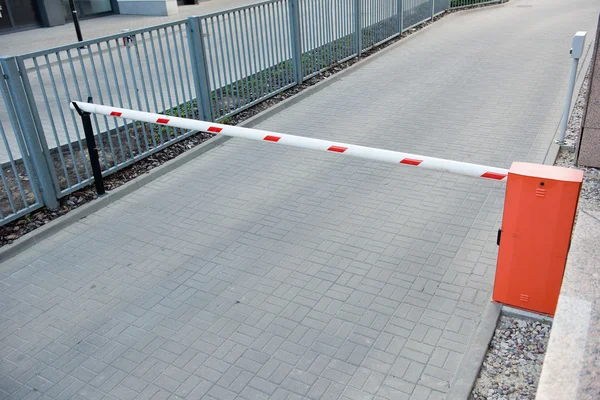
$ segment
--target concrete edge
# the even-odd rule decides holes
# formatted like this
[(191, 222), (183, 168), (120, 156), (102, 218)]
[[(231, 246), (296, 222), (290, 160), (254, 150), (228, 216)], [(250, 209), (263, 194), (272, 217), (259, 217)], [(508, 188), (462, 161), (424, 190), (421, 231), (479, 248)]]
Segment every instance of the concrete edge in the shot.
[[(588, 46), (584, 56), (583, 61), (580, 58), (579, 66), (579, 70), (577, 74), (576, 82), (570, 109), (569, 114), (571, 115), (576, 105), (576, 101), (580, 92), (591, 61), (593, 50), (592, 48), (594, 43), (593, 41)], [(559, 121), (554, 135), (546, 153), (543, 163), (545, 165), (554, 165), (562, 146), (557, 143), (560, 134), (559, 130), (561, 121)]]
[(490, 343), (494, 334), (499, 319), (501, 314), (502, 304), (491, 301), (487, 305), (481, 320), (478, 325), (475, 334), (471, 340), (468, 347), (468, 351), (463, 357), (456, 375), (446, 396), (447, 399), (456, 400), (468, 399), (478, 376)]
[[(147, 184), (189, 161), (222, 144), (232, 138), (225, 136), (216, 136), (143, 175), (132, 180), (104, 196), (82, 206), (17, 239), (14, 243), (0, 248), (0, 262), (7, 260), (64, 228), (93, 213), (139, 188)], [(362, 67), (404, 44), (420, 33), (426, 30), (433, 24), (429, 24), (416, 32), (365, 58), (361, 58), (358, 62), (338, 73), (321, 81), (241, 122), (238, 126), (252, 127), (333, 84), (352, 72)]]
[(549, 316), (535, 313), (504, 305), (502, 308), (501, 314), (505, 316), (513, 317), (532, 320), (542, 322), (548, 322), (553, 323), (553, 318)]

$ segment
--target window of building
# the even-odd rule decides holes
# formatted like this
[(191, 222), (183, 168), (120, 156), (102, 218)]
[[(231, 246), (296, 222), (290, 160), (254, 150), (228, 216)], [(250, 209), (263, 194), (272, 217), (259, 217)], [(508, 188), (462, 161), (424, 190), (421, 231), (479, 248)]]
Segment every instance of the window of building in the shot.
[[(113, 11), (111, 0), (74, 0), (74, 1), (79, 18), (83, 18), (88, 17), (96, 15), (109, 13)], [(72, 16), (70, 7), (69, 0), (62, 0), (64, 11), (65, 9), (65, 17), (68, 21), (72, 21)]]

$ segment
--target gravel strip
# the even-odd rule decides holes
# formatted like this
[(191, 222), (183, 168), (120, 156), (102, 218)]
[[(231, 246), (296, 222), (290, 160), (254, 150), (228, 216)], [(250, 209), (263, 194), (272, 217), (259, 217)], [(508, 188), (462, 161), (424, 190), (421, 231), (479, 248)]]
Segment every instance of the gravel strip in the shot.
[(549, 338), (551, 325), (547, 322), (536, 321), (505, 316), (502, 315), (470, 398), (472, 400), (531, 400), (535, 399), (536, 391)]
[(582, 121), (584, 110), (586, 106), (586, 100), (591, 74), (591, 66), (582, 85), (582, 86), (571, 115), (565, 136), (565, 140), (568, 147), (562, 148), (556, 160), (555, 165), (568, 168), (574, 168), (584, 171), (584, 179), (581, 193), (579, 206), (589, 209), (600, 210), (600, 169), (596, 168), (575, 165), (575, 152), (574, 147), (577, 143), (578, 138), (581, 131)]

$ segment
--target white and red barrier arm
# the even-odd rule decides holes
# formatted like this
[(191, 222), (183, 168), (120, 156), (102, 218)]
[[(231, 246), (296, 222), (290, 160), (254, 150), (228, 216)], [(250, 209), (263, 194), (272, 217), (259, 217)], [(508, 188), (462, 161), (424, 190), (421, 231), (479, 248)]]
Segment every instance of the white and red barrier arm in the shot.
[(420, 168), (500, 181), (506, 181), (508, 170), (504, 169), (469, 163), (448, 160), (356, 145), (335, 142), (324, 140), (247, 128), (226, 125), (215, 123), (170, 116), (82, 102), (73, 102), (70, 107), (75, 110), (74, 103), (82, 110), (90, 113), (163, 125), (189, 130), (193, 130), (218, 134), (309, 149), (330, 152), (394, 164), (401, 164)]

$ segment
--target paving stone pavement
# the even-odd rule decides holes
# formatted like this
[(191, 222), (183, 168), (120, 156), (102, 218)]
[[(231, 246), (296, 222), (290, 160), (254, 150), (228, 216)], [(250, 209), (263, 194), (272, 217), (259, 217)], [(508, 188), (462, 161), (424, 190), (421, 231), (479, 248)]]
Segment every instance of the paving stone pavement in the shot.
[[(502, 210), (503, 184), (238, 139), (234, 139), (0, 264), (0, 399), (444, 399), (490, 296), (496, 257), (495, 237)], [(558, 125), (570, 66), (568, 49), (575, 30), (593, 31), (600, 6), (593, 0), (514, 0), (504, 6), (448, 16), (417, 36), (260, 124), (265, 129), (506, 167), (514, 160), (542, 161)]]

